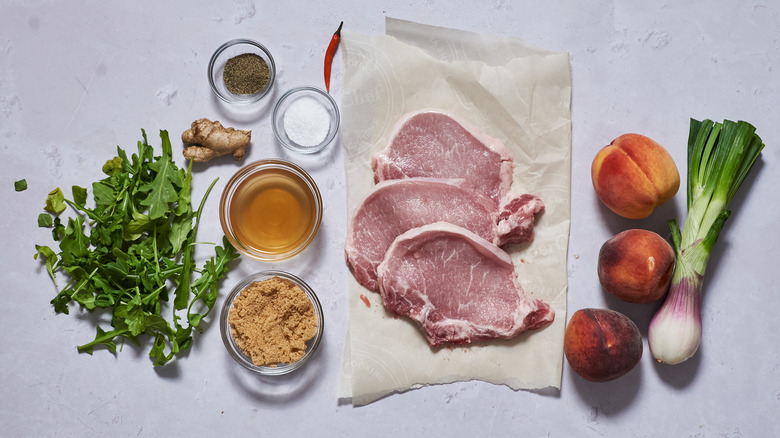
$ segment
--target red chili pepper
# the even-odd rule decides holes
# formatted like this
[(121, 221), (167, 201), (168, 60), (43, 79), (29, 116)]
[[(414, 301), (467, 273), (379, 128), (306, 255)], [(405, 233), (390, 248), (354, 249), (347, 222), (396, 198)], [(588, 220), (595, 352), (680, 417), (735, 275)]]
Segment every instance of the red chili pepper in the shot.
[(324, 71), (324, 77), (325, 81), (326, 89), (329, 93), (329, 88), (331, 72), (332, 61), (337, 48), (339, 43), (341, 30), (343, 25), (343, 20), (336, 31), (333, 35), (325, 54)]

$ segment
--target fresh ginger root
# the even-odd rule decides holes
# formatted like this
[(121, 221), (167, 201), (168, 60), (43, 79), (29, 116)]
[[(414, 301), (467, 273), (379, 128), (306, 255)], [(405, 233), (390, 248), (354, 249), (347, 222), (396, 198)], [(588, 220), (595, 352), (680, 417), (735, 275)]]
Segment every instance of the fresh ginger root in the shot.
[(184, 149), (183, 154), (186, 159), (198, 162), (207, 162), (213, 158), (228, 154), (231, 154), (236, 161), (241, 161), (251, 139), (251, 130), (237, 130), (231, 127), (226, 128), (218, 121), (211, 121), (204, 117), (193, 122), (190, 129), (183, 132), (182, 141), (189, 146)]

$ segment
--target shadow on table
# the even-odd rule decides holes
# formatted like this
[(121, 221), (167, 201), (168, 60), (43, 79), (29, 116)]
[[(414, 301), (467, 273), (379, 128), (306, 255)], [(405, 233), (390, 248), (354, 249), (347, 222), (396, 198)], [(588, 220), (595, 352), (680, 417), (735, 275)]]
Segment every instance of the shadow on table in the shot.
[(694, 381), (700, 367), (703, 353), (701, 346), (696, 354), (685, 362), (679, 364), (673, 365), (664, 364), (653, 362), (655, 370), (661, 379), (667, 384), (672, 387), (679, 389), (683, 388), (689, 385)]
[(645, 343), (642, 359), (638, 365), (627, 374), (612, 381), (599, 383), (588, 381), (575, 374), (571, 368), (568, 369), (572, 376), (570, 380), (581, 399), (592, 408), (591, 417), (596, 417), (601, 414), (608, 415), (616, 415), (631, 405), (640, 394), (642, 390), (643, 376), (649, 364), (666, 384), (676, 389), (681, 389), (688, 386), (694, 381), (701, 362), (701, 351), (687, 361), (677, 365), (669, 365), (657, 363), (652, 359), (651, 354)]
[(581, 399), (592, 408), (591, 417), (596, 417), (601, 414), (612, 415), (619, 413), (630, 406), (640, 393), (644, 368), (641, 362), (627, 374), (617, 379), (607, 382), (596, 383), (586, 380), (575, 374), (571, 368), (567, 369), (572, 373), (571, 382)]
[(267, 402), (276, 405), (292, 403), (309, 393), (314, 392), (316, 387), (323, 381), (322, 377), (326, 374), (326, 362), (321, 353), (326, 347), (327, 340), (324, 336), (317, 351), (304, 366), (286, 375), (274, 376), (261, 376), (243, 368), (229, 357), (225, 355), (226, 366), (229, 377), (233, 384), (246, 395), (259, 402)]

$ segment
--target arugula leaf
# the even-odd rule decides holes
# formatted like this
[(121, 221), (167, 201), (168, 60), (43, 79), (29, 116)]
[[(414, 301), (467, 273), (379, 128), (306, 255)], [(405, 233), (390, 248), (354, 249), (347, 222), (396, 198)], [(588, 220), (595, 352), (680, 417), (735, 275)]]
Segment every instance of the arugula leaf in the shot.
[(65, 233), (60, 243), (60, 248), (62, 251), (64, 259), (66, 256), (69, 261), (75, 258), (85, 257), (89, 252), (89, 241), (83, 230), (83, 218), (78, 216), (75, 218), (69, 218)]
[(110, 160), (109, 160), (103, 165), (102, 170), (105, 174), (111, 176), (116, 174), (120, 172), (124, 169), (124, 162), (121, 157), (117, 156)]
[(192, 218), (188, 216), (178, 217), (172, 221), (171, 232), (168, 238), (174, 252), (179, 252), (185, 242), (189, 240), (190, 233), (192, 230)]
[[(192, 257), (192, 249), (194, 242), (194, 238), (198, 228), (202, 211), (204, 206), (205, 200), (216, 182), (215, 179), (208, 188), (195, 215), (195, 224), (192, 231), (184, 245), (183, 268), (182, 275), (179, 280), (177, 288), (175, 290), (174, 309), (181, 310), (187, 307), (187, 298), (191, 292), (190, 277), (191, 266), (193, 262)], [(188, 173), (191, 173), (191, 166), (192, 160), (190, 163)]]
[(35, 245), (37, 251), (33, 258), (37, 259), (38, 255), (40, 255), (45, 259), (45, 264), (48, 272), (51, 277), (54, 281), (56, 286), (56, 280), (54, 272), (56, 266), (59, 260), (57, 255), (51, 248), (47, 246)]
[(132, 214), (132, 219), (126, 223), (123, 234), (126, 240), (134, 240), (142, 236), (145, 229), (148, 229), (149, 225), (152, 223), (149, 216), (133, 211)]
[(146, 328), (148, 317), (148, 313), (143, 310), (140, 293), (137, 292), (135, 296), (127, 303), (127, 310), (125, 318), (125, 322), (130, 330), (131, 335), (136, 336), (144, 332)]
[(97, 207), (106, 207), (112, 205), (115, 201), (114, 197), (115, 195), (114, 189), (103, 181), (99, 181), (92, 184), (93, 194), (95, 202)]
[(116, 353), (117, 349), (114, 339), (118, 336), (122, 336), (127, 333), (127, 329), (117, 329), (107, 332), (106, 332), (99, 326), (97, 326), (97, 334), (94, 341), (77, 347), (79, 352), (85, 352), (92, 355), (94, 346), (101, 345), (105, 345), (111, 353)]
[(72, 190), (73, 202), (79, 206), (84, 206), (87, 201), (87, 189), (79, 186), (73, 185)]
[(38, 226), (41, 227), (52, 227), (53, 225), (53, 220), (52, 216), (47, 213), (41, 213), (38, 217)]
[[(223, 236), (223, 247), (215, 247), (216, 256), (208, 260), (200, 277), (192, 284), (192, 288), (196, 290), (195, 298), (191, 300), (188, 309), (188, 321), (190, 325), (197, 328), (200, 322), (212, 309), (216, 301), (218, 293), (218, 282), (224, 276), (227, 271), (227, 266), (230, 261), (239, 257), (238, 253), (233, 250), (226, 237)], [(206, 310), (201, 313), (194, 312), (193, 308), (199, 301), (206, 305)]]
[[(119, 341), (127, 341), (140, 346), (139, 339), (147, 336), (154, 340), (148, 355), (155, 366), (163, 365), (191, 346), (193, 329), (200, 331), (200, 325), (213, 307), (217, 297), (218, 282), (229, 269), (229, 262), (239, 256), (225, 238), (222, 247), (215, 245), (215, 254), (199, 267), (193, 255), (198, 224), (207, 198), (216, 181), (212, 182), (195, 212), (191, 203), (192, 163), (184, 170), (173, 163), (171, 146), (167, 132), (161, 130), (162, 154), (156, 157), (142, 129), (142, 140), (137, 142), (137, 152), (130, 155), (118, 146), (117, 155), (102, 167), (106, 177), (91, 184), (94, 208), (87, 208), (88, 191), (73, 185), (73, 200), (66, 199), (59, 188), (47, 196), (46, 210), (59, 215), (69, 204), (78, 215), (67, 219), (65, 226), (58, 216), (41, 213), (38, 224), (52, 227), (52, 236), (59, 245), (59, 253), (47, 246), (36, 245), (35, 259), (40, 255), (57, 287), (56, 274), (63, 271), (69, 280), (51, 301), (55, 312), (68, 314), (70, 303), (75, 303), (83, 310), (110, 313), (112, 329), (107, 330), (97, 325), (95, 339), (77, 347), (78, 351), (91, 354), (97, 346), (116, 354)], [(173, 303), (169, 302), (170, 287), (175, 289)], [(186, 308), (186, 319), (176, 313)]]
[(177, 206), (175, 212), (176, 216), (184, 216), (193, 213), (191, 205), (191, 200), (192, 164), (193, 160), (189, 160), (188, 167), (184, 179), (182, 187), (178, 194)]
[(58, 214), (64, 211), (66, 207), (64, 200), (64, 195), (61, 189), (58, 187), (50, 192), (47, 197), (44, 209), (47, 211)]
[(148, 164), (149, 168), (154, 172), (154, 179), (150, 182), (139, 187), (139, 191), (148, 193), (147, 197), (139, 204), (149, 207), (149, 215), (151, 219), (156, 219), (165, 215), (169, 210), (169, 204), (179, 199), (176, 188), (181, 188), (183, 184), (183, 178), (175, 164), (171, 159), (172, 154), (170, 141), (168, 137), (167, 131), (161, 131), (162, 144), (163, 154), (160, 160)]
[(158, 332), (158, 334), (156, 335), (154, 343), (149, 353), (150, 358), (153, 359), (153, 363), (156, 367), (164, 364), (168, 362), (172, 357), (174, 353), (167, 355), (165, 353), (166, 340), (163, 334)]
[(54, 217), (54, 219), (52, 229), (52, 236), (53, 240), (57, 241), (61, 239), (64, 234), (65, 227), (62, 224), (61, 219), (57, 216), (58, 217)]

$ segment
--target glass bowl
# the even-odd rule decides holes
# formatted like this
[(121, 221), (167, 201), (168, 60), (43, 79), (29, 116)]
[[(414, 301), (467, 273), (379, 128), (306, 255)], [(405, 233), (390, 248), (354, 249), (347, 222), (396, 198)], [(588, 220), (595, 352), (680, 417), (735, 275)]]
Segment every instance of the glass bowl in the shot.
[[(320, 343), (323, 333), (324, 321), (321, 303), (312, 289), (301, 279), (290, 273), (279, 271), (270, 270), (252, 274), (239, 281), (224, 300), (220, 314), (220, 330), (224, 344), (230, 356), (247, 369), (262, 375), (280, 375), (287, 374), (303, 366), (315, 353)], [(302, 289), (312, 304), (317, 321), (316, 329), (314, 337), (306, 343), (306, 350), (303, 356), (295, 362), (273, 366), (259, 366), (254, 364), (251, 359), (238, 346), (233, 336), (229, 320), (229, 315), (235, 299), (250, 285), (255, 282), (267, 280), (276, 277), (292, 281)]]
[(231, 177), (222, 193), (219, 211), (222, 228), (228, 240), (240, 253), (257, 260), (269, 262), (284, 260), (294, 256), (306, 249), (316, 236), (321, 225), (323, 210), (321, 194), (315, 182), (305, 170), (291, 162), (275, 159), (266, 159), (249, 164), (239, 170)]
[[(274, 60), (268, 49), (258, 42), (246, 39), (234, 39), (223, 44), (213, 54), (208, 65), (209, 83), (214, 93), (222, 100), (228, 103), (244, 105), (254, 103), (266, 96), (273, 86), (276, 75), (276, 68)], [(269, 78), (264, 87), (251, 94), (239, 94), (231, 92), (225, 84), (224, 73), (226, 64), (230, 59), (245, 54), (253, 54), (261, 57), (268, 67)]]
[(279, 142), (286, 148), (299, 153), (308, 154), (319, 152), (332, 142), (338, 132), (340, 123), (340, 115), (338, 107), (333, 98), (326, 92), (318, 88), (306, 86), (291, 89), (283, 94), (277, 102), (274, 109), (272, 127), (275, 135)]

